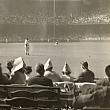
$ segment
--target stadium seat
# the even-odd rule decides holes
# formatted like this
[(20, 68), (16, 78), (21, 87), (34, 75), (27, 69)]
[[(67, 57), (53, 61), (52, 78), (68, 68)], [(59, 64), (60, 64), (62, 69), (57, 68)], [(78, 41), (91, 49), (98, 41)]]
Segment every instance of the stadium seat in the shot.
[(0, 89), (0, 99), (4, 99), (8, 97), (8, 95), (6, 90)]
[(60, 107), (60, 93), (50, 90), (47, 90), (43, 89), (45, 90), (40, 90), (33, 93), (33, 94), (35, 98), (38, 102), (38, 108), (40, 109), (44, 109), (44, 110), (48, 109), (52, 110), (50, 109), (55, 110), (57, 109), (58, 110), (62, 109)]
[[(28, 93), (31, 94), (28, 92), (33, 92), (41, 90), (45, 90), (43, 89), (48, 90), (50, 90), (60, 93), (60, 88), (54, 87), (49, 87), (37, 85), (31, 86), (25, 86), (21, 85), (23, 86), (9, 85), (0, 85), (0, 89), (6, 90), (6, 92), (8, 95), (8, 97), (11, 97), (10, 93), (14, 94), (15, 92), (16, 91), (19, 95), (20, 93), (19, 92), (24, 91), (24, 92), (28, 91), (27, 95)], [(21, 91), (19, 91), (19, 90), (20, 90)]]
[(25, 90), (15, 90), (17, 91), (10, 92), (10, 96), (11, 98), (16, 97), (25, 97), (33, 99), (33, 95), (32, 92)]
[[(28, 104), (24, 102), (27, 100), (27, 101), (29, 100), (30, 105), (29, 103), (30, 106), (32, 101), (32, 100), (36, 100), (38, 103), (41, 110), (42, 109), (47, 110), (45, 109), (49, 108), (47, 109), (52, 108), (52, 109), (55, 108), (59, 110), (60, 110), (60, 88), (51, 87), (37, 86), (39, 85), (35, 86), (37, 85), (31, 86), (24, 86), (8, 85), (0, 85), (0, 89), (1, 88), (7, 89), (6, 90), (8, 93), (8, 98), (9, 98), (11, 99), (7, 99), (7, 104), (11, 104), (11, 106), (13, 106), (15, 108), (17, 106), (17, 109), (21, 109), (21, 108), (24, 110), (24, 106), (21, 103), (18, 103), (18, 106), (17, 103), (17, 102), (20, 102), (19, 101), (24, 103), (28, 105)], [(43, 107), (42, 107), (39, 105), (44, 105)], [(28, 100), (27, 99), (28, 97)], [(23, 106), (23, 108), (22, 107)]]
[(37, 110), (37, 101), (27, 98), (23, 97), (14, 97), (16, 98), (7, 99), (5, 100), (6, 104), (11, 105), (11, 109), (14, 110)]
[(6, 104), (0, 104), (0, 110), (11, 110), (11, 106)]
[(60, 93), (60, 95), (61, 107), (67, 110), (70, 108), (72, 108), (72, 106), (73, 98), (74, 94), (66, 93)]

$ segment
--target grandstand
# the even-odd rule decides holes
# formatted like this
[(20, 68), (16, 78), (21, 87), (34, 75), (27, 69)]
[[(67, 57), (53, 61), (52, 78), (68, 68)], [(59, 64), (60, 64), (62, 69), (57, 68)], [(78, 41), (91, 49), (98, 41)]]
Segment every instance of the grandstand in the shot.
[(5, 42), (5, 39), (8, 39), (8, 42), (24, 42), (24, 39), (28, 36), (31, 41), (34, 42), (47, 42), (49, 38), (49, 41), (55, 41), (57, 40), (65, 42), (67, 41), (94, 40), (106, 40), (108, 41), (110, 37), (110, 10), (109, 5), (110, 7), (110, 1), (108, 0), (50, 0), (18, 0), (20, 1), (14, 0), (0, 0), (0, 42)]

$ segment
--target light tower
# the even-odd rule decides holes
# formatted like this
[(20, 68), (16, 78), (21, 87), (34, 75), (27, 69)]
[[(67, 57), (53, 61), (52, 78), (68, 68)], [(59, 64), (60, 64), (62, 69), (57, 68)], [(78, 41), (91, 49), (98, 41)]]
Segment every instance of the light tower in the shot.
[(53, 14), (54, 18), (53, 31), (53, 38), (54, 40), (55, 36), (56, 32), (55, 34), (56, 28), (55, 30), (56, 26), (55, 21), (56, 14), (55, 7), (56, 5), (55, 0), (54, 1), (54, 2), (53, 6), (54, 4), (53, 9)]

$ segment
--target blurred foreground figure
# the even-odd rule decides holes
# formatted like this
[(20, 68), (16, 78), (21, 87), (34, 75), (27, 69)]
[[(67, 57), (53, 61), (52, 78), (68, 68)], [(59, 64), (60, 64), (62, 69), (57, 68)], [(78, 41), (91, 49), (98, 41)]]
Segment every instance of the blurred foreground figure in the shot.
[(8, 82), (9, 76), (6, 74), (2, 72), (1, 62), (0, 65), (0, 84), (8, 84)]
[(78, 82), (92, 82), (90, 83), (94, 82), (95, 75), (94, 74), (91, 70), (88, 69), (88, 62), (81, 62), (81, 67), (83, 70), (84, 71), (79, 74), (81, 75), (79, 75), (77, 80), (75, 81)]
[(110, 65), (107, 65), (105, 68), (105, 72), (107, 76), (108, 77), (101, 80), (98, 80), (96, 84), (96, 88), (90, 92), (86, 94), (81, 94), (73, 98), (73, 107), (77, 108), (75, 109), (86, 107), (96, 107), (100, 108), (103, 107), (110, 108)]
[(45, 64), (44, 67), (45, 71), (44, 76), (50, 79), (54, 82), (60, 82), (61, 80), (61, 79), (60, 75), (56, 73), (56, 72), (52, 70), (53, 68), (52, 61), (51, 63), (50, 57)]
[(35, 67), (36, 73), (36, 75), (28, 79), (27, 82), (28, 85), (37, 85), (35, 84), (39, 85), (48, 86), (53, 86), (52, 80), (45, 77), (44, 76), (44, 65), (40, 63), (38, 65), (37, 63)]
[(103, 80), (99, 80), (97, 81), (97, 85), (102, 86), (110, 86), (110, 65), (107, 65), (105, 68), (105, 73), (107, 77), (108, 78), (101, 79)]
[(8, 77), (9, 80), (11, 72), (11, 71), (13, 67), (14, 60), (9, 60), (11, 61), (7, 61), (6, 67), (8, 70), (8, 72), (7, 73), (3, 73), (4, 75)]
[(28, 55), (29, 55), (29, 39), (27, 39), (29, 38), (25, 39), (25, 54)]
[(67, 63), (66, 61), (62, 71), (63, 75), (62, 76), (62, 81), (65, 81), (74, 82), (74, 80), (75, 78), (71, 76), (71, 70), (68, 64)]
[(109, 102), (110, 98), (110, 87), (104, 86), (106, 87), (98, 88), (97, 88), (91, 93), (83, 95), (79, 95), (73, 98), (73, 107), (76, 109), (82, 109), (84, 107), (99, 107), (97, 108), (106, 107), (104, 108), (110, 107), (110, 100)]

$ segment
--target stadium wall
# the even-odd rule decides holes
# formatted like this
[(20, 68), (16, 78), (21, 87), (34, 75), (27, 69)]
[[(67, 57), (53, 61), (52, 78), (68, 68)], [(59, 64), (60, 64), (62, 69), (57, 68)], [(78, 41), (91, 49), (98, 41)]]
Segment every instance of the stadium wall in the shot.
[(104, 38), (106, 41), (106, 38), (110, 37), (110, 24), (101, 24), (79, 25), (59, 25), (55, 26), (55, 37), (53, 34), (54, 26), (52, 25), (44, 25), (46, 26), (40, 25), (23, 25), (7, 24), (1, 24), (0, 27), (0, 42), (5, 42), (6, 38), (8, 39), (8, 42), (24, 42), (24, 39), (27, 37), (29, 37), (30, 41), (33, 42), (48, 42), (48, 39), (51, 42), (53, 42), (57, 40), (64, 42), (71, 41), (76, 41), (86, 39), (86, 40), (92, 37), (96, 39), (97, 37), (97, 40), (101, 40), (101, 38)]

